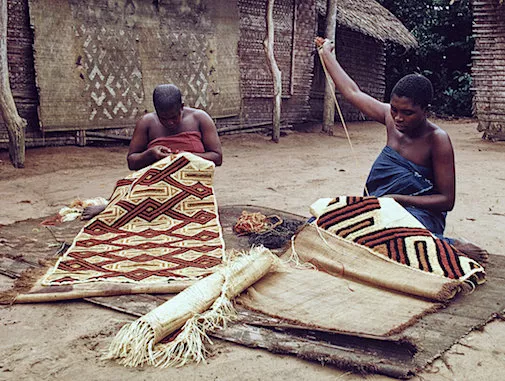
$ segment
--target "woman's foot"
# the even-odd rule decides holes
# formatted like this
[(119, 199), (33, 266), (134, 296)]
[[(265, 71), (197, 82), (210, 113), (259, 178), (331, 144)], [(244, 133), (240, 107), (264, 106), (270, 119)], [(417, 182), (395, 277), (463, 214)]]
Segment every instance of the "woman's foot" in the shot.
[(457, 249), (462, 252), (468, 257), (474, 260), (484, 267), (488, 264), (489, 256), (488, 252), (480, 247), (476, 245), (471, 242), (464, 239), (455, 239), (453, 246)]
[(81, 219), (84, 220), (89, 220), (91, 219), (102, 212), (106, 207), (106, 205), (92, 205), (94, 206), (89, 206), (84, 208)]

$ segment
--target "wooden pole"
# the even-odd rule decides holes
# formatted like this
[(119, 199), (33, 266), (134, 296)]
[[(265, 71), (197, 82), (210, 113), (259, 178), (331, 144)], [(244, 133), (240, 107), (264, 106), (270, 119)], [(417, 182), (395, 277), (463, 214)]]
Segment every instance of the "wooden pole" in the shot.
[(22, 119), (19, 115), (13, 98), (9, 81), (9, 66), (7, 63), (7, 0), (0, 0), (0, 115), (4, 121), (7, 127), (7, 132), (9, 136), (9, 155), (13, 166), (17, 168), (23, 168), (25, 164), (25, 134), (26, 120)]
[(296, 44), (297, 22), (297, 0), (293, 0), (293, 6), (292, 29), (292, 42), (291, 55), (290, 90), (290, 95), (294, 95), (294, 80), (295, 82), (294, 76), (296, 60)]
[[(323, 131), (327, 132), (329, 135), (333, 135), (333, 131), (335, 112), (335, 105), (333, 100), (333, 96), (335, 89), (332, 81), (330, 84), (327, 80), (326, 82), (325, 89), (323, 113)], [(326, 23), (326, 38), (335, 41), (335, 48), (336, 46), (336, 22), (337, 0), (327, 0)]]
[(281, 105), (282, 88), (281, 73), (276, 62), (274, 54), (274, 33), (275, 29), (274, 25), (273, 16), (274, 0), (268, 0), (266, 18), (266, 24), (267, 34), (264, 43), (264, 47), (270, 70), (272, 74), (274, 95), (273, 102), (273, 118), (272, 122), (273, 126), (272, 133), (272, 140), (277, 143), (280, 137), (280, 127)]
[(20, 117), (17, 111), (10, 87), (7, 54), (7, 24), (8, 20), (7, 11), (7, 0), (0, 0), (0, 115), (6, 124), (9, 140), (9, 153), (11, 161), (14, 167), (19, 168), (23, 168), (25, 159), (25, 133), (26, 121)]
[(172, 282), (159, 284), (123, 284), (101, 285), (102, 287), (93, 288), (85, 285), (65, 286), (49, 286), (36, 291), (17, 295), (12, 301), (12, 303), (19, 304), (32, 303), (51, 302), (96, 297), (142, 294), (144, 293), (153, 294), (157, 294), (178, 293), (195, 283), (195, 281), (176, 281)]

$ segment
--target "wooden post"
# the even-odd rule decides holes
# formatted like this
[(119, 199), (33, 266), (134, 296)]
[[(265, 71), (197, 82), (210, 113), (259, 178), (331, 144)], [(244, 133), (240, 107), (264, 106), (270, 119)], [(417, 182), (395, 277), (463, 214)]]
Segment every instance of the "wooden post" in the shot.
[(296, 58), (296, 44), (297, 22), (297, 0), (293, 0), (293, 6), (292, 29), (292, 40), (291, 57), (291, 61), (290, 84), (290, 90), (289, 95), (294, 95), (294, 81), (295, 81), (294, 77)]
[[(327, 132), (329, 135), (333, 135), (333, 131), (335, 112), (335, 106), (332, 93), (336, 92), (335, 91), (333, 82), (329, 83), (326, 80), (323, 113), (323, 131)], [(337, 0), (327, 0), (326, 23), (326, 38), (335, 41), (335, 48), (336, 46), (336, 22)], [(334, 54), (335, 50), (332, 54)]]
[(274, 94), (273, 103), (273, 117), (272, 122), (273, 126), (272, 131), (272, 140), (277, 143), (280, 137), (280, 127), (281, 105), (282, 86), (281, 73), (276, 62), (274, 54), (274, 32), (273, 11), (275, 0), (268, 0), (266, 18), (266, 24), (267, 34), (264, 42), (264, 46), (271, 73), (272, 73)]
[(7, 0), (0, 0), (0, 113), (6, 125), (9, 139), (9, 153), (11, 161), (14, 167), (19, 168), (24, 168), (25, 152), (25, 133), (26, 121), (20, 117), (17, 111), (10, 87), (7, 54)]
[(81, 147), (86, 146), (87, 142), (86, 130), (80, 130), (76, 132), (76, 144)]

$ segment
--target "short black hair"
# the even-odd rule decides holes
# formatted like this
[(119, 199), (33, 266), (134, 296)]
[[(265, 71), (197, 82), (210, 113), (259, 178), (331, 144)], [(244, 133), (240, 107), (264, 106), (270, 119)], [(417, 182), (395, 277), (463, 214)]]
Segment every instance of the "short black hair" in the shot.
[(153, 102), (155, 109), (157, 113), (169, 111), (182, 106), (182, 97), (180, 89), (176, 86), (172, 84), (163, 84), (156, 87), (153, 93)]
[(392, 98), (394, 94), (399, 97), (406, 97), (412, 100), (415, 105), (419, 105), (423, 109), (428, 107), (432, 101), (433, 97), (433, 87), (431, 81), (421, 74), (409, 74), (399, 80), (394, 87), (391, 93)]

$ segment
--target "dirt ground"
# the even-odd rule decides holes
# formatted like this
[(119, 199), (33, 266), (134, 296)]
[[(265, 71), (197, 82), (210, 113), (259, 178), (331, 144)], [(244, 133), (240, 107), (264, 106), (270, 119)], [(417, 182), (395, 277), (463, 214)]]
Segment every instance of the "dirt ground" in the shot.
[[(342, 380), (362, 379), (362, 377), (318, 364), (220, 341), (215, 342), (215, 355), (204, 364), (187, 366), (181, 369), (125, 368), (115, 363), (100, 360), (100, 355), (118, 329), (130, 316), (83, 302), (62, 303), (1, 307), (0, 315), (0, 379), (147, 380), (169, 379), (182, 380), (289, 380), (293, 379)], [(305, 131), (291, 132), (277, 144), (260, 134), (223, 136), (222, 140), (224, 153), (224, 164), (216, 170), (215, 193), (219, 204), (226, 205), (246, 203), (270, 207), (308, 216), (308, 206), (318, 198), (342, 195), (360, 195), (370, 166), (386, 141), (384, 127), (374, 123), (354, 123), (349, 126), (357, 160), (353, 158), (343, 131), (337, 127), (333, 138), (320, 133), (315, 125)], [(27, 150), (26, 168), (21, 170), (12, 169), (5, 151), (0, 152), (0, 224), (6, 225), (22, 220), (52, 215), (75, 198), (108, 197), (117, 179), (129, 173), (126, 163), (127, 146), (108, 147), (57, 147)], [(454, 211), (449, 214), (446, 236), (466, 237), (485, 247), (492, 253), (505, 255), (504, 243), (505, 203), (505, 143), (482, 142), (474, 121), (439, 122), (450, 134), (456, 152), (457, 184), (457, 201)], [(505, 321), (492, 321), (481, 330), (469, 334), (420, 375), (418, 379), (439, 380), (464, 380), (477, 379), (500, 380), (505, 378)], [(8, 289), (13, 281), (0, 275), (0, 288)], [(371, 375), (365, 378), (371, 380), (385, 380), (389, 378)]]

